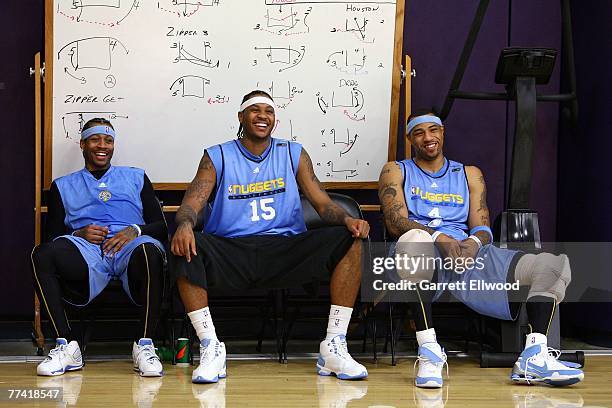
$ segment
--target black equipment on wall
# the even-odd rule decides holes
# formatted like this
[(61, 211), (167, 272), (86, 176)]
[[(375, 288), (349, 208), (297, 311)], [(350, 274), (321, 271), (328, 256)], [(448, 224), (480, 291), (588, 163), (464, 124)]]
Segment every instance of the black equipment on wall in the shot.
[(544, 95), (537, 93), (536, 85), (548, 83), (554, 65), (556, 50), (540, 48), (507, 48), (502, 50), (498, 63), (495, 82), (506, 84), (506, 93), (461, 91), (459, 88), (480, 29), (488, 8), (489, 0), (481, 0), (478, 7), (462, 52), (440, 115), (442, 120), (447, 119), (455, 99), (516, 101), (515, 132), (510, 179), (510, 189), (506, 208), (529, 208), (529, 198), (531, 183), (532, 156), (535, 139), (536, 102), (561, 102), (568, 103), (569, 116), (573, 123), (577, 120), (577, 106), (574, 55), (571, 27), (569, 0), (561, 0), (563, 43), (562, 55), (565, 59), (567, 82), (570, 89), (567, 93)]

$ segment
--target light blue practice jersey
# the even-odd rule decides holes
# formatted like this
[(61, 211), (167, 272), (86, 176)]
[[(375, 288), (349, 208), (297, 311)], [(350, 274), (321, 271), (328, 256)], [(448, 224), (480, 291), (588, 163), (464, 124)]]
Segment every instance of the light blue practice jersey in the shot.
[(234, 140), (206, 149), (216, 171), (216, 189), (212, 209), (204, 228), (204, 232), (225, 237), (234, 237), (271, 234), (280, 235), (294, 235), (306, 231), (296, 178), (302, 146), (298, 143), (272, 138), (269, 147), (259, 156), (255, 156), (246, 149), (239, 140)]
[(429, 173), (421, 168), (411, 159), (398, 162), (402, 171), (404, 182), (403, 189), (409, 213), (409, 219), (460, 240), (467, 238), (469, 205), (469, 190), (464, 165), (460, 163), (445, 159), (444, 165), (437, 173)]
[[(71, 232), (92, 224), (109, 228), (108, 239), (128, 226), (134, 224), (140, 225), (144, 224), (142, 203), (140, 195), (144, 184), (144, 170), (131, 167), (119, 167), (111, 166), (101, 178), (97, 180), (86, 168), (55, 180), (65, 209), (65, 226)], [(96, 297), (106, 286), (111, 279), (121, 280), (124, 289), (131, 299), (126, 271), (132, 252), (140, 245), (152, 243), (163, 253), (164, 249), (161, 243), (150, 236), (142, 235), (132, 240), (113, 256), (103, 254), (100, 245), (90, 243), (86, 239), (71, 235), (63, 235), (55, 239), (64, 238), (70, 240), (79, 250), (88, 266), (89, 276), (89, 296), (88, 303)]]
[(91, 224), (110, 227), (109, 238), (119, 231), (132, 224), (144, 225), (142, 201), (140, 196), (144, 182), (144, 170), (131, 167), (121, 167), (111, 166), (101, 178), (97, 180), (86, 168), (59, 178), (55, 182), (59, 190), (65, 210), (66, 216), (64, 222), (70, 232), (77, 230)]

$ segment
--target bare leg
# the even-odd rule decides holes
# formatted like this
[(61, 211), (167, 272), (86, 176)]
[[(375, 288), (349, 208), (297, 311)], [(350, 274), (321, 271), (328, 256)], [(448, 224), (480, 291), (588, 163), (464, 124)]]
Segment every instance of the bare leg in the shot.
[(189, 280), (184, 277), (178, 277), (177, 283), (181, 299), (187, 313), (204, 308), (208, 306), (208, 300), (207, 291), (203, 288), (190, 282)]
[(330, 285), (331, 303), (335, 305), (352, 308), (361, 284), (361, 266), (362, 240), (356, 238), (352, 245), (345, 255), (337, 265), (332, 274)]

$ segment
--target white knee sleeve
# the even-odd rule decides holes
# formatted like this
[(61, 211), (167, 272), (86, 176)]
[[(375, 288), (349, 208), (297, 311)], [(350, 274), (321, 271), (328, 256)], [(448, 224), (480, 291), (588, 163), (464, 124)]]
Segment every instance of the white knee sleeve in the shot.
[(412, 229), (398, 238), (396, 249), (396, 260), (397, 272), (400, 277), (405, 280), (416, 283), (426, 280), (431, 280), (435, 270), (435, 262), (432, 261), (435, 259), (435, 251), (433, 239), (429, 233), (425, 231), (417, 229)]
[(542, 296), (555, 298), (558, 303), (562, 301), (567, 287), (571, 281), (571, 272), (569, 260), (565, 254), (555, 255), (548, 253), (541, 253), (536, 255), (532, 254), (527, 254), (521, 257), (518, 262), (515, 271), (515, 278), (519, 280), (521, 285), (530, 284), (530, 289), (528, 295), (528, 299), (535, 296)]

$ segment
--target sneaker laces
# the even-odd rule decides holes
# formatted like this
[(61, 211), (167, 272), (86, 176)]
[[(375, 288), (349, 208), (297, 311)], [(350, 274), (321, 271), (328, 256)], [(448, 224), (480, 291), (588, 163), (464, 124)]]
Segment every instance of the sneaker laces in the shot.
[[(214, 346), (215, 347), (211, 346), (212, 340), (205, 348), (201, 349), (200, 364), (202, 365), (206, 365), (206, 364), (211, 362), (217, 357), (220, 355), (220, 342), (216, 340)], [(214, 348), (214, 352), (210, 351)]]
[(414, 363), (413, 368), (413, 375), (416, 376), (416, 370), (417, 364), (421, 363), (426, 364), (430, 364), (436, 366), (442, 364), (442, 367), (446, 366), (446, 374), (447, 378), (450, 378), (448, 365), (447, 362), (447, 356), (446, 354), (442, 349), (441, 354), (442, 352), (441, 359), (444, 361), (437, 363), (432, 361), (428, 358), (427, 357), (422, 355), (418, 355), (417, 358)]
[(139, 352), (139, 357), (141, 354), (145, 356), (145, 361), (146, 361), (150, 363), (154, 360), (158, 360), (159, 362), (159, 358), (155, 352), (154, 347), (151, 345), (147, 345), (143, 346), (140, 346), (141, 348)]
[(543, 358), (545, 360), (551, 358), (557, 360), (561, 355), (561, 351), (557, 349), (551, 347), (547, 347), (547, 349), (542, 349), (542, 351), (527, 358), (525, 365), (525, 371), (524, 375), (528, 385), (531, 383), (531, 379), (529, 379), (529, 364), (539, 357)]
[(557, 360), (559, 359), (561, 355), (561, 351), (557, 349), (550, 347), (548, 347), (548, 355), (552, 357)]
[(339, 357), (346, 360), (353, 360), (353, 359), (348, 351), (348, 347), (346, 341), (339, 340), (338, 342), (330, 341), (329, 343), (332, 347), (331, 352), (332, 352)]
[(45, 360), (45, 361), (49, 361), (52, 360), (52, 356), (54, 356), (58, 354), (66, 349), (67, 345), (63, 344), (60, 344), (58, 345), (49, 351), (49, 353)]

